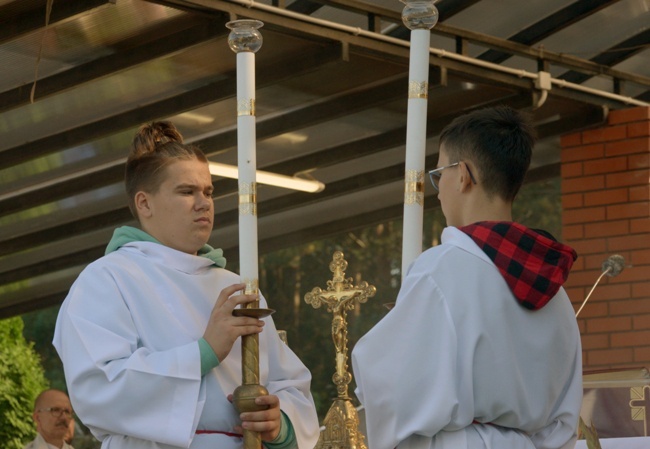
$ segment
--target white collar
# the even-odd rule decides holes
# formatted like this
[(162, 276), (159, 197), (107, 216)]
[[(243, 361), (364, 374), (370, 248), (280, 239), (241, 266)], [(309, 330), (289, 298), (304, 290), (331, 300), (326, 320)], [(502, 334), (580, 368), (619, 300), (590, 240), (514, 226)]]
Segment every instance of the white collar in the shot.
[(139, 255), (155, 263), (189, 274), (197, 274), (206, 270), (214, 266), (213, 261), (205, 257), (189, 254), (158, 243), (139, 241), (133, 241), (124, 245), (117, 251), (118, 253), (122, 250)]
[(482, 259), (492, 265), (494, 264), (484, 251), (478, 246), (470, 236), (456, 227), (449, 226), (444, 228), (441, 237), (442, 243), (453, 245), (470, 253)]

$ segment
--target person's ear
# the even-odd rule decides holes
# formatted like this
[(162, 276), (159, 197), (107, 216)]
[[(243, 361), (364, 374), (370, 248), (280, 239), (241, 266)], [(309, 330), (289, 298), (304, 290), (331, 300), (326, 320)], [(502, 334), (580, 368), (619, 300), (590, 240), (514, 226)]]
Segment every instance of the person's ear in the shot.
[(32, 415), (33, 420), (37, 427), (37, 429), (40, 424), (40, 416), (38, 412), (36, 411), (34, 411)]
[(139, 217), (146, 218), (150, 218), (153, 212), (149, 194), (143, 191), (139, 191), (135, 194), (134, 201), (135, 207)]
[(459, 175), (459, 192), (467, 192), (471, 188), (473, 183), (469, 172), (467, 164), (464, 162), (460, 162), (458, 171)]

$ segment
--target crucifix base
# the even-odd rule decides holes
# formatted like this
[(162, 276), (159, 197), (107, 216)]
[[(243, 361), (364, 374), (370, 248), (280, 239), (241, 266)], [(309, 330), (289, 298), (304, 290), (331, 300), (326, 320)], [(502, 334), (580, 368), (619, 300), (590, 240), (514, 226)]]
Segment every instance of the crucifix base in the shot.
[(587, 427), (594, 425), (599, 438), (615, 438), (646, 437), (650, 436), (650, 372), (645, 368), (588, 373), (583, 374), (583, 386), (584, 390), (582, 406), (580, 415)]
[(325, 428), (321, 433), (315, 449), (367, 449), (364, 435), (358, 431), (359, 425), (359, 419), (356, 408), (354, 407), (349, 399), (336, 398), (326, 416), (323, 423)]

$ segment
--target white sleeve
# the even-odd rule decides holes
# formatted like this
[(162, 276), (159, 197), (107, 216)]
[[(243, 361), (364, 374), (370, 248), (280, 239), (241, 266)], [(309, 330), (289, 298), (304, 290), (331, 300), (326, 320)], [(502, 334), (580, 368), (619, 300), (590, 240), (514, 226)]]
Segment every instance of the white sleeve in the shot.
[(392, 449), (410, 436), (415, 434), (430, 438), (454, 421), (472, 421), (471, 416), (461, 416), (462, 390), (462, 377), (458, 376), (457, 361), (458, 344), (455, 327), (441, 291), (431, 276), (406, 276), (395, 306), (378, 324), (359, 340), (352, 352), (352, 363), (357, 386), (356, 393), (365, 410), (369, 446), (373, 449)]
[(126, 435), (180, 447), (189, 447), (203, 406), (201, 389), (200, 356), (197, 342), (191, 342), (163, 351), (152, 351), (143, 347), (127, 306), (118, 287), (109, 274), (101, 269), (83, 273), (73, 286), (59, 313), (53, 342), (62, 360), (71, 401), (77, 413), (100, 440), (107, 434)]

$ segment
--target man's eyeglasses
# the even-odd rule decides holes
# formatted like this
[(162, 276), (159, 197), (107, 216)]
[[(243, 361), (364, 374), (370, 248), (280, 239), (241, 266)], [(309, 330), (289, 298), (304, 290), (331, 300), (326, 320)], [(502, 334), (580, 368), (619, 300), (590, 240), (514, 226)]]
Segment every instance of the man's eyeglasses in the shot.
[[(430, 180), (435, 190), (439, 192), (438, 182), (442, 174), (442, 170), (456, 166), (460, 165), (460, 162), (455, 162), (455, 163), (445, 166), (434, 169), (428, 172)], [(474, 184), (478, 184), (477, 183), (470, 170), (468, 165), (466, 164), (467, 169), (471, 180)]]
[(63, 414), (64, 415), (69, 418), (73, 417), (74, 415), (73, 411), (69, 409), (57, 407), (51, 407), (49, 408), (39, 409), (36, 411), (43, 412), (49, 412), (52, 416), (56, 418), (60, 418)]

